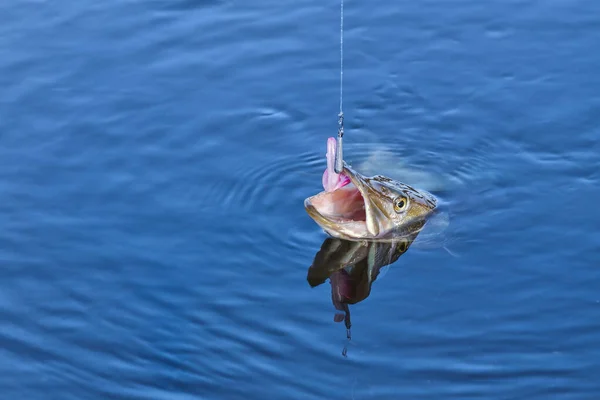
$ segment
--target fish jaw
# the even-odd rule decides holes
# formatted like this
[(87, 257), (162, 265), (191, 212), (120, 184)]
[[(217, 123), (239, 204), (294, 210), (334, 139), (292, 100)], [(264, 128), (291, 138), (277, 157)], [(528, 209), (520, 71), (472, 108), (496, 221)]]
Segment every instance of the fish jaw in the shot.
[(361, 194), (354, 185), (347, 185), (346, 187), (338, 189), (332, 192), (323, 191), (306, 199), (304, 203), (305, 208), (310, 217), (327, 233), (334, 237), (345, 239), (365, 239), (370, 236), (365, 223), (366, 217), (364, 210), (364, 201)]
[(386, 215), (378, 203), (372, 200), (374, 195), (370, 190), (367, 179), (352, 169), (344, 163), (344, 168), (341, 174), (350, 181), (342, 187), (329, 191), (325, 190), (306, 199), (304, 203), (306, 211), (315, 221), (320, 226), (331, 236), (346, 239), (375, 239), (383, 232), (389, 231), (392, 226), (392, 222)]

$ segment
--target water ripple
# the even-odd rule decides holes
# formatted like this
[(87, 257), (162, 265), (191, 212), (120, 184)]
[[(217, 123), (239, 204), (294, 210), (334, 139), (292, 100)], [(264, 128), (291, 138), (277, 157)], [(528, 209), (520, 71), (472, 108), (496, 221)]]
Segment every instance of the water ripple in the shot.
[(303, 192), (308, 187), (312, 186), (319, 190), (317, 185), (321, 186), (320, 177), (324, 169), (324, 157), (311, 153), (304, 153), (294, 156), (283, 156), (251, 166), (245, 166), (235, 165), (238, 169), (234, 170), (235, 181), (231, 185), (223, 184), (214, 187), (211, 196), (226, 207), (235, 209), (239, 212), (247, 212), (261, 210), (268, 212), (280, 207), (298, 207), (297, 200), (308, 192)]

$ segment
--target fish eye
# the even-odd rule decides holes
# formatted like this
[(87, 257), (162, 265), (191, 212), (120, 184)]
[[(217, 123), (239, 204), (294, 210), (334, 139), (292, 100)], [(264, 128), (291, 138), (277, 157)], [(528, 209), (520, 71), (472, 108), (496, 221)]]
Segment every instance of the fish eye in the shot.
[(394, 209), (397, 213), (403, 212), (407, 207), (408, 205), (408, 198), (404, 196), (399, 196), (401, 197), (396, 198), (393, 203)]

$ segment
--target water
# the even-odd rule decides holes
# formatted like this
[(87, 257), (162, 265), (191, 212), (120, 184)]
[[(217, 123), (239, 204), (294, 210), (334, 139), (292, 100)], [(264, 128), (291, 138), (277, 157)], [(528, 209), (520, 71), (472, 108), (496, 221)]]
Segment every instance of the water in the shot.
[[(385, 174), (431, 191), (447, 203), (449, 223), (440, 235), (419, 237), (395, 263), (365, 272), (357, 267), (320, 277), (313, 288), (309, 268), (327, 238), (303, 210), (303, 200), (321, 189), (326, 139), (337, 132), (339, 61), (339, 3), (310, 0), (291, 2), (159, 1), (23, 1), (0, 3), (0, 257), (3, 273), (0, 282), (0, 391), (2, 399), (469, 399), (596, 399), (600, 389), (600, 287), (598, 218), (600, 70), (600, 3), (593, 1), (495, 1), (347, 2), (345, 6), (345, 158), (361, 171)], [(333, 303), (332, 294), (343, 274), (355, 277), (357, 304), (350, 304), (351, 341)]]

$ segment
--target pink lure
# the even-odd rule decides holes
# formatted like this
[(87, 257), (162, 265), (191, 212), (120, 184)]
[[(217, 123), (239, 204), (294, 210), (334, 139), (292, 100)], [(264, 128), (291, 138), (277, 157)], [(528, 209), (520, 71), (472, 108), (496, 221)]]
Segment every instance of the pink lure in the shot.
[(327, 168), (324, 172), (322, 179), (323, 186), (325, 191), (330, 192), (334, 191), (347, 185), (351, 182), (349, 178), (343, 174), (336, 174), (334, 168), (336, 147), (337, 143), (335, 138), (329, 137), (327, 143), (327, 151), (326, 155), (327, 161)]

